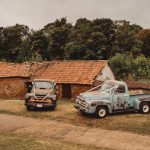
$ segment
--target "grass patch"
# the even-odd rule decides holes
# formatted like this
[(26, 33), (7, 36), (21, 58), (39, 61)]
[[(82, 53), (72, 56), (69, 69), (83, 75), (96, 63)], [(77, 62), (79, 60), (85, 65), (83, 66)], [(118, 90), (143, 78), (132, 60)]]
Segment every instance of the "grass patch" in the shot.
[(112, 130), (126, 131), (145, 135), (150, 135), (150, 114), (146, 115), (137, 113), (129, 114), (127, 114), (111, 115), (103, 119), (98, 120), (92, 116), (83, 115), (78, 111), (74, 108), (74, 103), (67, 100), (60, 100), (58, 101), (58, 105), (55, 111), (26, 111), (26, 109), (24, 105), (24, 101), (14, 100), (5, 100), (0, 101), (0, 113), (3, 113), (16, 115), (29, 117), (38, 118), (42, 118), (47, 119), (60, 121), (78, 125), (83, 126), (94, 127), (107, 129)]
[(90, 150), (88, 149), (96, 150), (110, 150), (108, 149), (102, 148), (98, 148), (88, 145), (84, 145), (73, 143), (58, 139), (42, 138), (34, 138), (23, 136), (12, 134), (0, 134), (0, 150)]

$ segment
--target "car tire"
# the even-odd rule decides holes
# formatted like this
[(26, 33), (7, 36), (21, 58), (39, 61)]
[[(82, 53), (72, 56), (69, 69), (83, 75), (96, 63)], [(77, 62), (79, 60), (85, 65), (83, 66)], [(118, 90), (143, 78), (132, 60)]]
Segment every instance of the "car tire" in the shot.
[(107, 116), (108, 112), (108, 111), (107, 107), (103, 106), (100, 106), (96, 108), (95, 114), (96, 118), (100, 119), (101, 118), (105, 118)]
[(34, 108), (31, 106), (26, 106), (27, 111), (32, 111)]
[(150, 104), (147, 102), (143, 102), (140, 106), (140, 112), (144, 114), (148, 114), (150, 111)]
[(50, 107), (48, 108), (50, 111), (54, 111), (55, 109), (55, 107)]

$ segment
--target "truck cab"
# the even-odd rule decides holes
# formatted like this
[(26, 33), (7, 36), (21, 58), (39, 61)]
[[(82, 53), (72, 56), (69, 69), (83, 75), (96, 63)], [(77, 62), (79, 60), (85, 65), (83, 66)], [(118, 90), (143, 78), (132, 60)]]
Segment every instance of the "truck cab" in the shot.
[(58, 93), (57, 90), (57, 85), (55, 81), (49, 80), (39, 79), (35, 79), (32, 83), (31, 92), (26, 94), (25, 97), (25, 105), (28, 111), (29, 110), (33, 110), (35, 108), (42, 108), (46, 107), (48, 108), (55, 109), (57, 102)]
[(125, 82), (113, 80), (107, 80), (109, 81), (105, 81), (103, 84), (88, 91), (80, 94), (76, 99), (75, 108), (76, 108), (82, 112), (89, 114), (96, 114), (94, 115), (98, 118), (102, 118), (107, 116), (107, 114), (109, 114), (117, 112), (134, 111), (138, 111), (139, 110), (143, 113), (149, 113), (150, 109), (150, 94), (144, 94), (134, 95), (130, 96), (128, 90), (127, 84)]

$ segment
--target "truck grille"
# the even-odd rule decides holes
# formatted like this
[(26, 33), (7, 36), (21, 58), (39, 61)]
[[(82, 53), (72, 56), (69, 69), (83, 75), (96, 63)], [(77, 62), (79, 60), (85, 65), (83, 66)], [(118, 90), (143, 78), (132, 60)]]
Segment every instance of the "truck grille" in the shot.
[(38, 100), (42, 100), (45, 96), (46, 95), (35, 95)]
[(78, 99), (77, 102), (80, 106), (84, 107), (88, 107), (88, 105), (84, 100), (80, 99)]

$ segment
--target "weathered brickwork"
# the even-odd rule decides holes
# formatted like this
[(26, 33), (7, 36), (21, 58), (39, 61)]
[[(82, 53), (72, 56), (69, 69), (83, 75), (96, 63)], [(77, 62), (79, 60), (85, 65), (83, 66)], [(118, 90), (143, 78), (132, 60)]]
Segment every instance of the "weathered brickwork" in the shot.
[(25, 78), (0, 78), (0, 99), (23, 99), (25, 94), (27, 90), (26, 83), (24, 83), (28, 80)]
[(92, 87), (89, 85), (83, 85), (77, 84), (73, 84), (72, 86), (71, 84), (72, 94), (72, 98), (76, 98), (76, 96), (77, 96), (81, 93), (86, 91), (90, 89)]

